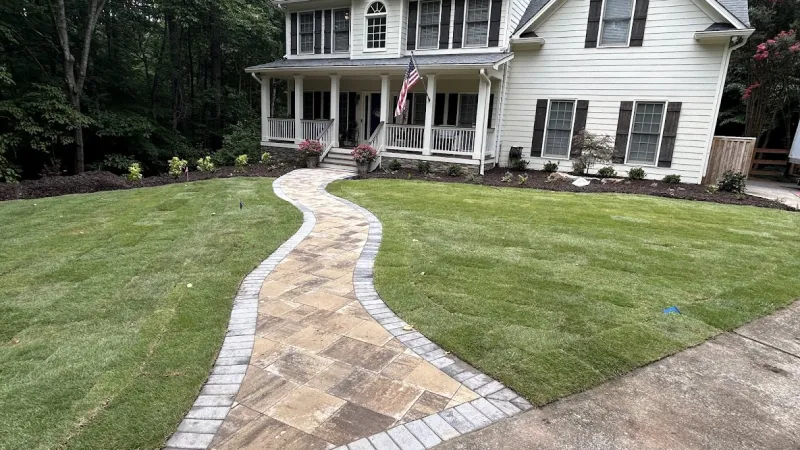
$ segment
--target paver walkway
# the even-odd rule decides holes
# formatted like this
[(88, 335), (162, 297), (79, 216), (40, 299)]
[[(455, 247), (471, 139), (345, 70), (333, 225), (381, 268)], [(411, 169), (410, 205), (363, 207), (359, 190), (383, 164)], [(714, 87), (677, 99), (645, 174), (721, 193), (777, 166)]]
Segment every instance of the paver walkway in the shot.
[[(316, 222), (310, 233), (274, 267), (261, 285), (257, 303), (257, 319), (238, 318), (256, 305), (256, 301), (237, 296), (229, 334), (219, 359), (229, 366), (217, 367), (192, 410), (168, 445), (180, 448), (212, 448), (222, 450), (245, 449), (329, 449), (350, 444), (349, 449), (421, 449), (484, 426), (531, 406), (510, 390), (443, 351), (394, 315), (375, 293), (371, 282), (372, 265), (380, 238), (380, 224), (370, 213), (323, 191), (328, 182), (349, 176), (342, 172), (318, 169), (295, 171), (279, 179), (277, 192), (312, 214)], [(234, 400), (235, 385), (229, 384), (243, 379)], [(249, 364), (235, 360), (249, 354)], [(252, 283), (246, 279), (243, 290)], [(230, 397), (209, 395), (227, 393)]]

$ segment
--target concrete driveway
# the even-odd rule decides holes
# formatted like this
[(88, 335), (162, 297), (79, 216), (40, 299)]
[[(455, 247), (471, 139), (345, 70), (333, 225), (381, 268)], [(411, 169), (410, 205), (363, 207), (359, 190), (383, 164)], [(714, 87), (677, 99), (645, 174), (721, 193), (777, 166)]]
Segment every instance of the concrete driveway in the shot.
[(578, 449), (585, 450), (608, 449), (718, 449), (723, 450), (746, 449), (800, 450), (800, 301), (793, 306), (688, 350), (635, 371), (591, 390), (564, 399), (438, 446), (436, 450), (519, 449)]
[(746, 193), (751, 195), (781, 202), (795, 209), (800, 209), (800, 188), (797, 184), (777, 182), (762, 180), (757, 180), (747, 179)]

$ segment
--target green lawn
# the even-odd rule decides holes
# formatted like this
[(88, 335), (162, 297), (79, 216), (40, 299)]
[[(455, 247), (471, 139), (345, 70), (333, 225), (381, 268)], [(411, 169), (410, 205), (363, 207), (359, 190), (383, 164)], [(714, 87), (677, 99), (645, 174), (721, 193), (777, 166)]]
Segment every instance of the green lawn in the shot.
[[(400, 316), (440, 345), (518, 391), (533, 402), (540, 405), (597, 384), (609, 378), (681, 350), (782, 307), (800, 295), (800, 214), (775, 210), (627, 195), (558, 193), (533, 190), (397, 180), (339, 181), (328, 189), (371, 210), (383, 223), (384, 234), (376, 264), (376, 287), (381, 296)], [(683, 315), (664, 315), (661, 310), (674, 304), (679, 307)]]
[[(297, 230), (303, 217), (294, 207), (272, 195), (272, 179), (234, 178), (122, 191), (0, 203), (0, 411), (0, 449), (135, 449), (159, 448), (193, 402), (221, 344), (236, 288), (245, 275)], [(245, 209), (239, 210), (239, 199), (245, 201)]]

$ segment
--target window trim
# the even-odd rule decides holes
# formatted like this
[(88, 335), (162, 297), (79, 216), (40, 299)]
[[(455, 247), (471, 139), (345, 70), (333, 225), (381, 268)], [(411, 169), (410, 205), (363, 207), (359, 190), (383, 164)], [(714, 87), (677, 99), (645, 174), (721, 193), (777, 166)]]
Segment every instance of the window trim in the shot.
[[(556, 159), (565, 161), (570, 159), (572, 143), (572, 137), (574, 134), (574, 130), (577, 107), (577, 98), (570, 98), (558, 97), (556, 98), (548, 98), (547, 113), (545, 117), (544, 130), (542, 141), (541, 158)], [(554, 101), (563, 102), (573, 102), (573, 107), (569, 137), (570, 137), (566, 156), (557, 155), (555, 156), (546, 155), (547, 136), (549, 129), (548, 125), (551, 111), (552, 104)]]
[[(420, 0), (417, 10), (416, 33), (416, 40), (415, 45), (417, 50), (435, 50), (439, 48), (439, 41), (441, 37), (441, 25), (443, 0)], [(437, 23), (437, 39), (436, 44), (432, 47), (421, 47), (420, 44), (421, 32), (420, 34), (421, 26), (421, 22), (422, 4), (427, 2), (432, 3), (438, 2), (439, 7)]]
[(487, 18), (487, 28), (486, 41), (484, 45), (466, 45), (466, 39), (467, 27), (469, 22), (467, 20), (467, 16), (469, 11), (468, 6), (468, 0), (465, 0), (465, 6), (463, 15), (462, 44), (462, 48), (480, 48), (489, 47), (489, 39), (491, 23), (492, 6), (494, 2), (492, 0), (488, 0), (489, 2), (489, 8)]
[[(330, 28), (331, 40), (331, 54), (350, 54), (352, 47), (352, 9), (348, 7), (342, 8), (333, 8), (331, 11), (331, 24)], [(347, 22), (348, 24), (348, 51), (336, 51), (336, 42), (335, 35), (336, 37), (335, 26), (335, 13), (338, 11), (345, 11), (348, 16)]]
[[(367, 5), (364, 12), (364, 36), (362, 52), (387, 52), (389, 38), (388, 33), (388, 16), (389, 9), (384, 0), (374, 0)], [(386, 34), (384, 42), (384, 47), (376, 48), (368, 48), (368, 40), (369, 20), (372, 18), (384, 18), (385, 20)], [(381, 3), (386, 11), (383, 13), (369, 13), (370, 7), (377, 3)]]
[[(315, 54), (315, 44), (314, 40), (317, 29), (316, 17), (315, 10), (307, 10), (303, 11), (298, 11), (297, 40), (297, 55), (311, 55)], [(311, 14), (312, 18), (313, 27), (312, 36), (312, 50), (309, 52), (302, 52), (301, 25), (301, 18), (303, 14)]]
[[(664, 128), (669, 101), (661, 99), (654, 99), (652, 100), (634, 100), (628, 134), (624, 164), (645, 167), (657, 167), (658, 161), (660, 156), (661, 144), (663, 137)], [(631, 163), (629, 161), (629, 157), (633, 134), (633, 127), (635, 122), (636, 108), (641, 103), (663, 103), (663, 110), (659, 132), (659, 136), (656, 146), (656, 152), (653, 164), (639, 162)]]
[(600, 21), (600, 25), (598, 29), (597, 44), (597, 48), (623, 48), (630, 47), (630, 44), (637, 0), (632, 0), (630, 19), (626, 42), (624, 44), (620, 43), (614, 44), (602, 44), (602, 35), (605, 21), (604, 18), (606, 7), (608, 0), (603, 0), (601, 10)]

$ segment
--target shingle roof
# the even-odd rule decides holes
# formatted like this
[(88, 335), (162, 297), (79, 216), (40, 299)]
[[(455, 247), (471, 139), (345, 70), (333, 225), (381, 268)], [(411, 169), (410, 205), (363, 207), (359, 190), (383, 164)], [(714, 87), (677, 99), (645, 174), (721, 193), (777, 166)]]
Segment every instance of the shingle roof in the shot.
[[(748, 7), (748, 0), (717, 0), (720, 5), (722, 6), (747, 27), (751, 27), (749, 20)], [(519, 32), (538, 12), (548, 4), (552, 0), (531, 0), (526, 10), (521, 18), (516, 30), (512, 34)]]
[[(298, 68), (331, 67), (365, 67), (380, 66), (389, 67), (393, 66), (404, 67), (408, 65), (411, 57), (401, 57), (397, 58), (356, 59), (342, 58), (304, 59), (283, 59), (245, 69), (251, 71), (263, 69)], [(483, 54), (460, 54), (438, 55), (424, 55), (414, 56), (418, 66), (435, 65), (487, 65), (494, 64), (514, 54), (510, 53), (487, 53)]]

